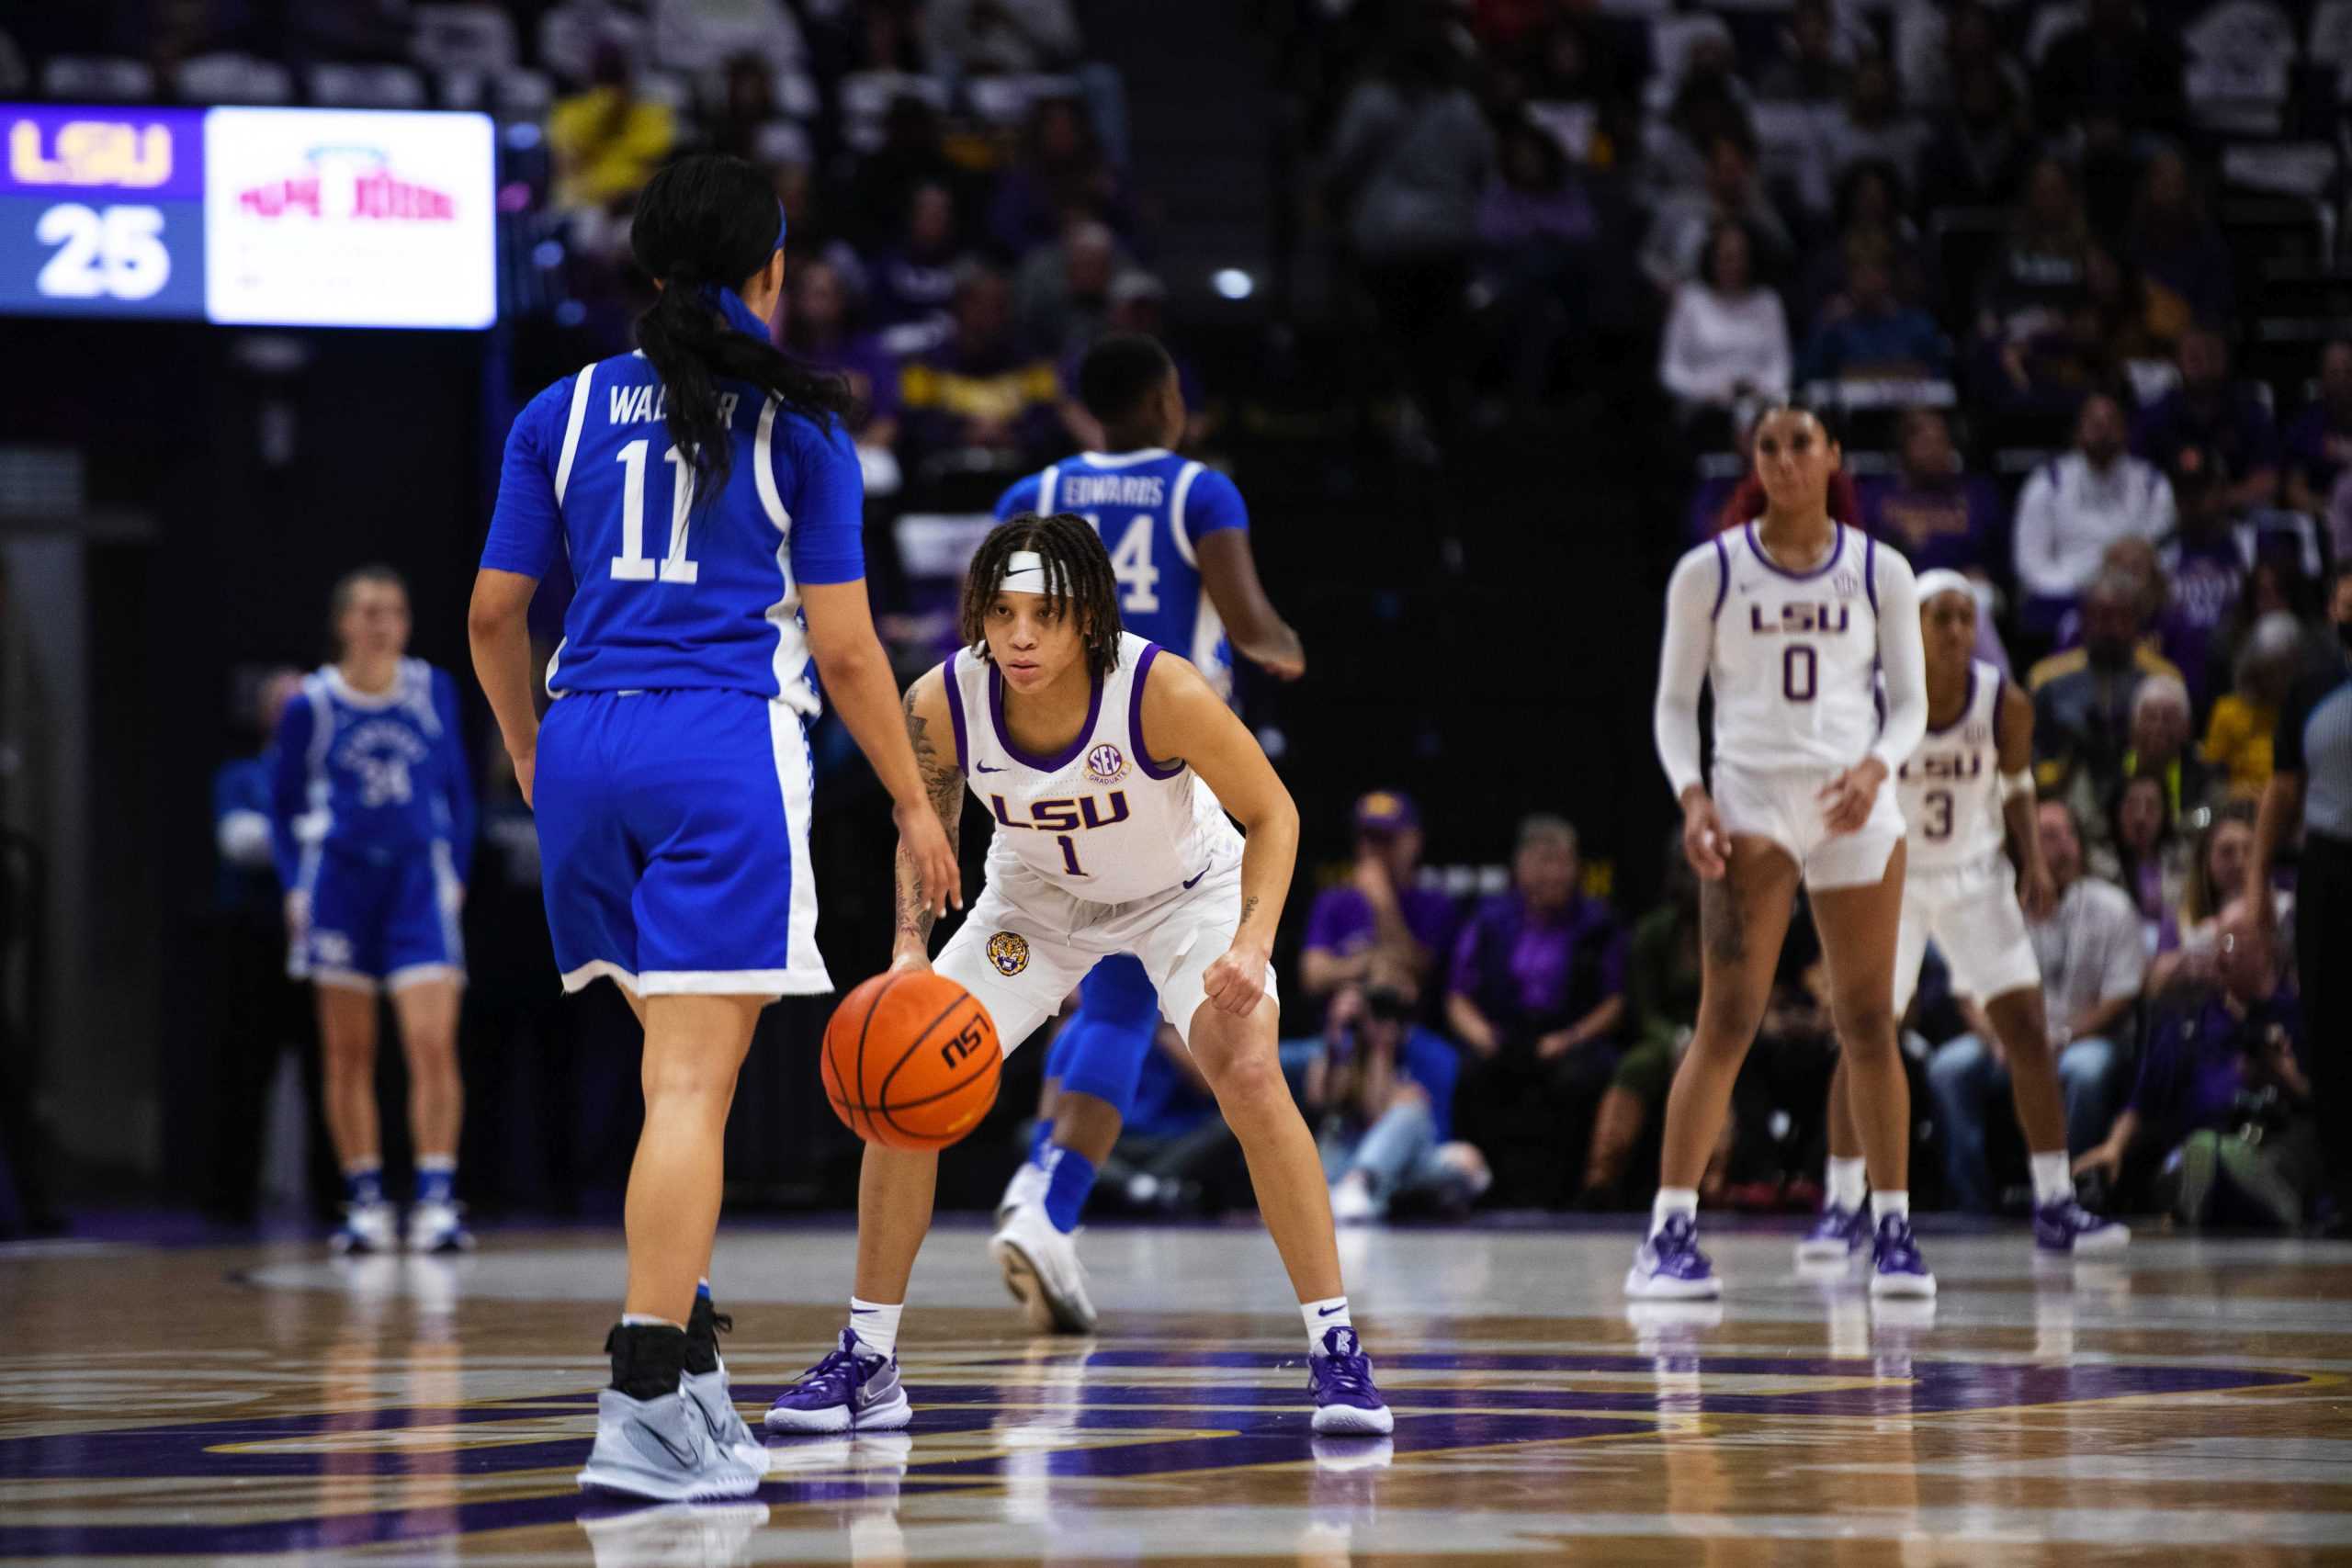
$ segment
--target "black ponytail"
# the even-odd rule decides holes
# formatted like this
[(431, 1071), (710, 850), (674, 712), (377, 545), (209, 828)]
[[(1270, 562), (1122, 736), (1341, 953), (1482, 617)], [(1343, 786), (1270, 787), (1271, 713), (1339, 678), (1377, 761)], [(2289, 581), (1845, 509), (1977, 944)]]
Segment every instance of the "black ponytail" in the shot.
[(681, 159), (657, 173), (639, 197), (630, 236), (637, 263), (662, 286), (654, 303), (637, 321), (637, 342), (664, 384), (667, 430), (680, 452), (690, 454), (705, 497), (726, 483), (733, 454), (720, 404), (720, 380), (742, 380), (775, 396), (785, 409), (826, 423), (850, 408), (846, 381), (793, 360), (767, 341), (732, 329), (720, 312), (712, 290), (737, 288), (764, 267), (775, 251), (781, 220), (772, 186), (752, 165), (732, 156), (700, 154)]

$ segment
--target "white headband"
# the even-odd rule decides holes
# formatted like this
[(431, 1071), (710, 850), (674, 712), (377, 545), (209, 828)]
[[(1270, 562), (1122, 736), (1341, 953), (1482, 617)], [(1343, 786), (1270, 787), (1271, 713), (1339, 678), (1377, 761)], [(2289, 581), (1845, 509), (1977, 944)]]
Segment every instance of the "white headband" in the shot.
[(1940, 594), (1956, 592), (1965, 594), (1981, 604), (1981, 600), (1974, 583), (1961, 572), (1948, 569), (1935, 569), (1920, 575), (1917, 581), (1917, 601), (1923, 606)]
[(1034, 551), (1015, 551), (1009, 557), (1004, 574), (998, 586), (998, 592), (1047, 594), (1050, 590), (1046, 565), (1041, 554)]

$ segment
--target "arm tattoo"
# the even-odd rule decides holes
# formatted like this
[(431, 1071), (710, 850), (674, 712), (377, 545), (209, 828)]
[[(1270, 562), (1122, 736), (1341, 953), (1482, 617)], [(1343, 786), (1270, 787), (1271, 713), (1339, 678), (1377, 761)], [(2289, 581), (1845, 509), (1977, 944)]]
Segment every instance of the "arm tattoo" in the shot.
[(1746, 955), (1744, 918), (1739, 900), (1724, 880), (1702, 882), (1701, 897), (1702, 932), (1708, 955), (1722, 964), (1730, 964), (1740, 963)]
[(1253, 895), (1245, 898), (1238, 924), (1246, 924), (1251, 918), (1261, 900), (1258, 896)]
[[(927, 794), (953, 845), (959, 829), (963, 795), (961, 773), (952, 759), (943, 759), (928, 733), (927, 721), (915, 711), (915, 691), (910, 687), (903, 702), (909, 737)], [(921, 879), (909, 855), (901, 849), (896, 856), (896, 930), (899, 934), (912, 936), (925, 948), (935, 919), (922, 897)]]

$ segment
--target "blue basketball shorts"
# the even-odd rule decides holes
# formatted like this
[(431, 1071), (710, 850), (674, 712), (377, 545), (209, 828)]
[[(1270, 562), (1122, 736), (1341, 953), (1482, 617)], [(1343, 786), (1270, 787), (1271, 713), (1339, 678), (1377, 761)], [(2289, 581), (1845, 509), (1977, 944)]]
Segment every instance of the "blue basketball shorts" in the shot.
[(464, 981), (464, 955), (459, 917), (463, 896), (447, 844), (435, 843), (368, 849), (323, 846), (306, 856), (289, 949), (288, 974), (322, 985), (371, 992), (436, 980)]
[(534, 792), (545, 902), (557, 963), (567, 992), (606, 976), (635, 994), (795, 995), (828, 993), (832, 987), (816, 944), (817, 897), (807, 847), (813, 773), (804, 722), (797, 710), (749, 693), (714, 690), (567, 694), (551, 705), (540, 730)]
[(1141, 962), (1130, 954), (1119, 954), (1101, 959), (1080, 985), (1080, 1008), (1057, 1035), (1048, 1054), (1045, 1075), (1058, 1081), (1063, 1090), (1087, 1093), (1108, 1103), (1124, 1117), (1131, 1111), (1144, 1061), (1153, 1049), (1160, 1014), (1158, 993)]

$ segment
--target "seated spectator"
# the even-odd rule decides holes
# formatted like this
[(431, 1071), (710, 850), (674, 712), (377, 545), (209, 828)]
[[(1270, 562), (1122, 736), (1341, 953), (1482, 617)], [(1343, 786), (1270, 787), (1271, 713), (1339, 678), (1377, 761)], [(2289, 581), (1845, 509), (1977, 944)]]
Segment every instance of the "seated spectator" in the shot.
[[(2116, 1073), (2131, 1043), (2132, 1014), (2148, 962), (2139, 915), (2132, 897), (2114, 885), (2085, 874), (2082, 834), (2072, 808), (2046, 800), (2037, 809), (2037, 833), (2057, 896), (2048, 919), (2027, 922), (2042, 978), (2045, 1010), (2064, 1099), (2069, 1150), (2086, 1150), (2098, 1143), (2111, 1122)], [(1984, 1142), (1989, 1117), (2010, 1104), (2009, 1071), (1996, 1033), (1976, 1028), (1939, 1046), (1928, 1067), (1928, 1079), (1945, 1147), (1948, 1190), (1955, 1206), (1973, 1213), (1991, 1212), (1994, 1189)]]
[(1385, 1218), (1399, 1201), (1416, 1201), (1453, 1213), (1466, 1210), (1489, 1186), (1492, 1177), (1476, 1146), (1450, 1139), (1453, 1096), (1461, 1063), (1450, 1042), (1417, 1023), (1418, 999), (1398, 976), (1377, 971), (1369, 988), (1346, 987), (1335, 998), (1326, 1023), (1325, 1046), (1308, 1065), (1301, 1107), (1317, 1127), (1335, 1222), (1345, 1224)]
[(948, 198), (944, 230), (956, 236), (977, 231), (984, 205), (969, 174), (947, 153), (940, 113), (925, 97), (910, 93), (894, 98), (886, 109), (881, 144), (858, 159), (845, 193), (843, 209), (863, 221), (857, 240), (867, 252), (902, 241), (907, 220), (920, 191), (934, 186)]
[(1121, 258), (1116, 238), (1107, 226), (1092, 219), (1077, 219), (1069, 225), (1058, 243), (1035, 249), (1017, 269), (1014, 287), (1016, 320), (1023, 337), (1061, 361), (1080, 354), (1107, 329), (1110, 311), (1110, 289)]
[(2167, 818), (2177, 822), (2207, 807), (2211, 791), (2211, 773), (2192, 745), (2192, 703), (2184, 681), (2171, 675), (2150, 674), (2140, 682), (2132, 705), (2131, 749), (2125, 755), (2123, 771), (2127, 780), (2152, 779), (2161, 786)]
[(2124, 257), (2145, 282), (2158, 337), (2175, 343), (2195, 322), (2221, 322), (2231, 319), (2233, 305), (2230, 256), (2194, 186), (2188, 163), (2178, 151), (2165, 147), (2150, 159), (2143, 171), (2132, 219)]
[(1791, 232), (1756, 181), (1753, 135), (1736, 129), (1717, 131), (1705, 144), (1704, 180), (1698, 188), (1674, 191), (1658, 200), (1650, 230), (1641, 250), (1641, 267), (1663, 294), (1673, 297), (1682, 285), (1698, 277), (1713, 249), (1716, 235), (1726, 226), (1740, 226), (1750, 239), (1750, 271), (1770, 279), (1786, 275), (1796, 253)]
[(1455, 1120), (1461, 1134), (1485, 1153), (1501, 1187), (1497, 1201), (1510, 1206), (1563, 1204), (1584, 1170), (1587, 1136), (1599, 1097), (1614, 1072), (1624, 1008), (1625, 936), (1607, 906), (1579, 891), (1576, 831), (1562, 818), (1537, 814), (1521, 821), (1513, 864), (1513, 890), (1482, 906), (1456, 942), (1445, 1015), (1465, 1055)]
[(2183, 53), (2166, 31), (2145, 24), (2132, 0), (2090, 0), (2085, 22), (2055, 38), (2043, 54), (2035, 81), (2035, 95), (2043, 130), (2055, 132), (2096, 120), (2155, 131), (2178, 128), (2184, 120)]
[(2110, 542), (2131, 536), (2154, 542), (2173, 531), (2176, 507), (2170, 484), (2155, 466), (2126, 452), (2123, 412), (2114, 397), (2097, 393), (2086, 400), (2076, 419), (2074, 449), (2037, 469), (2023, 485), (2018, 506), (2014, 554), (2020, 597), (2019, 624), (2027, 631), (2047, 636), (2089, 584)]
[(2247, 576), (2245, 559), (2234, 533), (2228, 503), (2229, 478), (2221, 456), (2208, 449), (2191, 446), (2181, 450), (2167, 466), (2177, 506), (2177, 532), (2163, 547), (2158, 558), (2171, 588), (2165, 618), (2166, 648), (2189, 680), (2192, 701), (2201, 709), (2233, 672), (2227, 641), (2233, 610), (2241, 601)]
[(617, 45), (605, 40), (594, 50), (592, 87), (556, 102), (548, 117), (548, 141), (555, 173), (553, 200), (565, 210), (600, 209), (638, 193), (673, 150), (678, 137), (674, 112), (666, 105), (636, 96), (630, 56)]
[(2173, 464), (2183, 451), (2195, 446), (2211, 454), (2230, 479), (2223, 491), (2224, 505), (2232, 512), (2272, 505), (2279, 486), (2279, 446), (2276, 427), (2266, 406), (2251, 389), (2231, 382), (2228, 344), (2218, 332), (2200, 326), (2181, 334), (2178, 355), (2181, 384), (2139, 415), (2132, 431), (2132, 445), (2137, 455), (2162, 467)]
[(2104, 1181), (2125, 1200), (2145, 1191), (2186, 1225), (2219, 1223), (2299, 1229), (2322, 1180), (2321, 1130), (2311, 1114), (2311, 1088), (2299, 1056), (2304, 1045), (2300, 1001), (2287, 982), (2277, 940), (2243, 900), (2229, 905), (2220, 922), (2214, 985), (2192, 987), (2161, 1007), (2154, 1019), (2129, 1101), (2099, 1144), (2076, 1159), (2076, 1173)]
[[(2338, 477), (2352, 468), (2352, 339), (2340, 339), (2325, 346), (2319, 366), (2317, 399), (2290, 425), (2284, 439), (2287, 469), (2286, 496), (2289, 506), (2314, 515), (2327, 513)], [(2333, 558), (2343, 559), (2349, 552), (2345, 542), (2338, 542)]]
[(957, 234), (953, 199), (945, 187), (934, 185), (917, 186), (909, 201), (903, 234), (899, 243), (876, 254), (870, 266), (869, 316), (876, 327), (883, 330), (921, 325), (944, 325), (961, 275), (971, 264)]
[(1644, 90), (1644, 100), (1655, 104), (1664, 84), (1671, 84), (1662, 123), (1643, 135), (1646, 181), (1657, 196), (1699, 190), (1708, 182), (1710, 151), (1717, 137), (1728, 134), (1739, 139), (1754, 152), (1754, 132), (1747, 89), (1738, 74), (1735, 42), (1723, 18), (1699, 8), (1657, 16), (1652, 22), (1652, 54), (1657, 75)]
[(1954, 110), (1940, 118), (1920, 158), (1917, 186), (1922, 206), (1930, 210), (1951, 207), (2007, 205), (2014, 198), (2032, 155), (2030, 122), (2021, 98), (1996, 63), (1979, 62), (1955, 69)]
[(1408, 979), (1417, 995), (1437, 981), (1439, 965), (1451, 961), (1458, 919), (1453, 900), (1439, 889), (1420, 885), (1417, 879), (1424, 841), (1416, 804), (1401, 792), (1376, 790), (1363, 795), (1354, 806), (1354, 868), (1349, 882), (1319, 892), (1309, 908), (1301, 957), (1302, 979), (1307, 995), (1321, 999), (1366, 980), (1375, 964), (1390, 964)]
[(2110, 806), (2109, 825), (2114, 881), (2131, 897), (2141, 919), (2144, 946), (2153, 955), (2170, 919), (2186, 878), (2187, 856), (2177, 830), (2177, 821), (2164, 779), (2151, 773), (2129, 777)]
[(1052, 456), (1060, 436), (1058, 377), (1051, 360), (1031, 351), (1012, 332), (1009, 285), (1001, 274), (978, 263), (967, 263), (957, 271), (950, 330), (938, 346), (902, 367), (899, 400), (910, 463), (1021, 470), (1038, 468)]
[(895, 445), (898, 430), (899, 367), (874, 336), (854, 331), (849, 290), (838, 269), (824, 260), (798, 263), (788, 274), (788, 301), (780, 346), (814, 367), (840, 375), (849, 383), (853, 402), (843, 420), (859, 446), (888, 449)]
[(2085, 258), (2082, 289), (2062, 307), (2007, 317), (2009, 338), (1978, 340), (1975, 376), (1981, 394), (2008, 412), (2053, 415), (2076, 410), (2086, 395), (2126, 384), (2136, 365), (2165, 356), (2171, 339), (2152, 330), (2153, 313), (2143, 281), (2102, 247), (2093, 246)]
[(2207, 763), (2222, 773), (2230, 797), (2250, 801), (2259, 797), (2272, 773), (2272, 744), (2279, 712), (2290, 687), (2304, 669), (2305, 638), (2302, 626), (2288, 612), (2277, 611), (2263, 616), (2236, 660), (2233, 690), (2216, 700), (2210, 716), (2202, 751)]
[(2140, 640), (2143, 625), (2135, 582), (2119, 572), (2101, 575), (2083, 600), (2084, 646), (2041, 660), (2027, 682), (2035, 704), (2036, 782), (2044, 796), (2064, 796), (2073, 789), (2086, 788), (2092, 800), (2100, 802), (2120, 787), (2132, 738), (2133, 705), (2142, 682), (2155, 675), (2179, 680), (2179, 671)]
[(1634, 1156), (1646, 1134), (1660, 1118), (1677, 1064), (1693, 1032), (1701, 992), (1699, 888), (1677, 831), (1669, 837), (1662, 902), (1634, 926), (1626, 972), (1631, 1040), (1596, 1110), (1581, 1201), (1588, 1207), (1637, 1207), (1646, 1196), (1627, 1187), (1628, 1177), (1640, 1167)]
[(707, 150), (724, 152), (761, 165), (785, 160), (781, 155), (790, 153), (789, 161), (808, 162), (808, 134), (785, 116), (775, 98), (775, 69), (760, 55), (745, 52), (729, 59), (723, 73), (721, 103), (707, 130)]
[(1069, 96), (1039, 99), (1032, 108), (1014, 163), (999, 179), (989, 219), (989, 234), (1007, 254), (1018, 256), (1055, 240), (1072, 219), (1093, 218), (1122, 232), (1130, 226), (1122, 184), (1080, 101)]
[(1521, 119), (1504, 128), (1498, 164), (1479, 204), (1477, 224), (1481, 281), (1493, 299), (1491, 312), (1506, 339), (1500, 356), (1510, 367), (1513, 391), (1532, 401), (1547, 392), (1566, 340), (1589, 325), (1593, 314), (1590, 266), (1600, 221), (1584, 179), (1548, 130)]
[(1708, 408), (1726, 413), (1747, 396), (1786, 397), (1790, 384), (1790, 352), (1785, 312), (1778, 295), (1754, 280), (1751, 241), (1744, 227), (1726, 223), (1710, 240), (1704, 274), (1678, 288), (1660, 345), (1659, 378), (1665, 389), (1680, 401), (1686, 417)]
[[(1999, 490), (1984, 477), (1964, 473), (1944, 414), (1935, 409), (1915, 408), (1905, 412), (1897, 427), (1897, 473), (1864, 481), (1860, 486), (1865, 527), (1871, 534), (1902, 550), (1916, 572), (1946, 568), (1987, 580), (1999, 565), (2010, 520)], [(1991, 617), (1979, 615), (1980, 626)]]
[(1896, 297), (1891, 255), (1883, 243), (1856, 238), (1845, 245), (1847, 285), (1844, 299), (1831, 309), (1809, 338), (1799, 370), (1800, 380), (1917, 380), (1941, 378), (1950, 371), (1950, 348), (1932, 317), (1918, 308), (1905, 304)]
[(1070, 0), (925, 0), (921, 16), (926, 53), (936, 69), (953, 75), (1038, 73), (1061, 70), (1079, 60), (1084, 45)]
[(1978, 336), (2001, 345), (2021, 344), (2062, 321), (2085, 298), (2088, 264), (2095, 244), (2073, 174), (2060, 158), (2045, 155), (2030, 165), (2021, 196), (2011, 214), (2008, 234), (1982, 285)]
[(1826, 311), (1842, 307), (1850, 292), (1849, 259), (1859, 244), (1869, 254), (1884, 260), (1891, 271), (1893, 293), (1897, 299), (1908, 304), (1926, 296), (1917, 228), (1903, 210), (1902, 186), (1893, 164), (1866, 160), (1849, 167), (1838, 184), (1834, 218), (1838, 243), (1817, 247), (1814, 261), (1805, 268), (1796, 306), (1809, 318), (1819, 321)]
[(1839, 56), (1829, 0), (1796, 0), (1792, 8), (1784, 55), (1766, 66), (1757, 76), (1756, 96), (1760, 100), (1828, 105), (1845, 99), (1852, 73), (1849, 62)]
[(1853, 72), (1848, 95), (1822, 131), (1822, 150), (1834, 178), (1861, 161), (1883, 161), (1895, 166), (1906, 189), (1917, 184), (1921, 157), (1929, 134), (1925, 125), (1905, 111), (1898, 97), (1893, 68), (1883, 57), (1870, 56), (1860, 62)]

